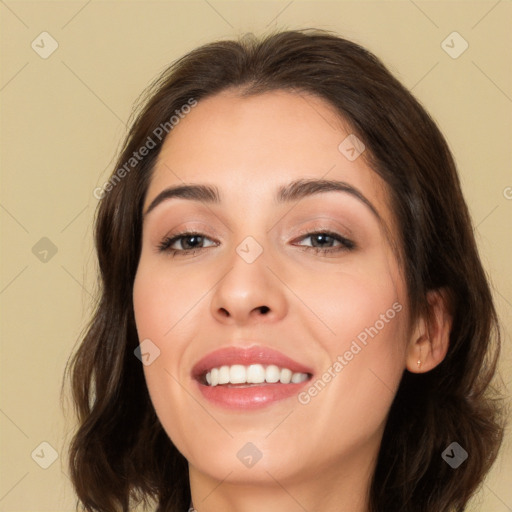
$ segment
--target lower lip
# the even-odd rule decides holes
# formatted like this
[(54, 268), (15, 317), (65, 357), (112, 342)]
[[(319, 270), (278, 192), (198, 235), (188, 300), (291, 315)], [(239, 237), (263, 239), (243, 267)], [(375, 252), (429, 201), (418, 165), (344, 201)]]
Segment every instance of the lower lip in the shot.
[(301, 388), (305, 387), (308, 383), (310, 379), (300, 383), (280, 384), (281, 383), (259, 385), (255, 385), (247, 387), (228, 387), (227, 385), (209, 386), (197, 382), (202, 395), (209, 401), (217, 405), (230, 409), (258, 409), (280, 401), (297, 395)]

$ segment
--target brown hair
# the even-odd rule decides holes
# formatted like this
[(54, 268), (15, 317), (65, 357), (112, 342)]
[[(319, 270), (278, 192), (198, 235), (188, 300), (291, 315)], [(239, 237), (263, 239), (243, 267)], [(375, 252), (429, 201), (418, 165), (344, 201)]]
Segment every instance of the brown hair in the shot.
[[(365, 145), (369, 166), (387, 182), (393, 213), (399, 227), (400, 246), (412, 319), (429, 312), (426, 291), (444, 288), (448, 293), (453, 319), (449, 349), (444, 361), (431, 371), (420, 375), (405, 371), (388, 418), (370, 491), (370, 511), (421, 512), (462, 511), (496, 458), (503, 434), (503, 407), (491, 380), (495, 373), (500, 343), (499, 325), (487, 279), (479, 258), (468, 209), (464, 200), (453, 158), (441, 133), (424, 109), (372, 53), (356, 44), (324, 31), (310, 30), (277, 32), (261, 39), (249, 35), (237, 41), (219, 41), (199, 47), (175, 62), (148, 89), (127, 137), (112, 176), (142, 147), (155, 130), (192, 99), (198, 101), (228, 88), (236, 88), (244, 96), (280, 89), (313, 94), (327, 101)], [(163, 430), (150, 400), (140, 362), (133, 354), (138, 345), (131, 293), (141, 250), (142, 204), (163, 139), (105, 192), (97, 210), (95, 240), (102, 284), (95, 312), (80, 346), (69, 362), (73, 398), (79, 425), (70, 445), (70, 474), (80, 503), (86, 511), (128, 511), (137, 502), (155, 500), (159, 511), (186, 511), (190, 498), (187, 463)], [(454, 470), (440, 456), (454, 440), (469, 452), (469, 458)]]

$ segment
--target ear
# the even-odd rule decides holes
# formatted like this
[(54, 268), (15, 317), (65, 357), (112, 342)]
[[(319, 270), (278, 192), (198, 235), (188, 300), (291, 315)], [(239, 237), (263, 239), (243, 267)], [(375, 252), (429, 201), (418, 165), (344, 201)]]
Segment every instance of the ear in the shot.
[(410, 372), (417, 373), (422, 373), (427, 372), (434, 368), (445, 358), (449, 345), (449, 341), (453, 318), (448, 294), (445, 288), (427, 291), (428, 311), (426, 316), (418, 319), (411, 338), (408, 345), (406, 359), (406, 367)]

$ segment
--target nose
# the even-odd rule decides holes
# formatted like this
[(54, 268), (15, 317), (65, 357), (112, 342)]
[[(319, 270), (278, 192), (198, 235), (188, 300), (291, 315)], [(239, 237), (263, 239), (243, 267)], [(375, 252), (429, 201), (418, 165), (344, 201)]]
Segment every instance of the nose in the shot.
[(288, 307), (284, 283), (278, 278), (279, 272), (275, 264), (269, 265), (269, 255), (264, 251), (255, 261), (249, 262), (244, 259), (234, 250), (221, 270), (223, 276), (213, 290), (211, 301), (211, 312), (217, 321), (226, 324), (239, 326), (264, 322), (273, 323), (283, 318), (286, 314)]

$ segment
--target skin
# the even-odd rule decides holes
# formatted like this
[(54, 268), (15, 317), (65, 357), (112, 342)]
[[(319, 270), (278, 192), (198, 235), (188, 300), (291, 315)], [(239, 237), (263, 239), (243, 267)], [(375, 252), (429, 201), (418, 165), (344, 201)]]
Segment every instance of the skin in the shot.
[[(216, 185), (222, 202), (212, 204), (180, 198), (165, 200), (144, 216), (142, 251), (133, 291), (136, 323), (140, 341), (149, 338), (159, 349), (161, 355), (143, 369), (156, 413), (170, 438), (188, 460), (193, 504), (198, 512), (229, 511), (245, 512), (318, 510), (362, 512), (368, 509), (367, 494), (388, 412), (404, 370), (426, 372), (441, 362), (446, 353), (451, 322), (441, 292), (429, 292), (433, 316), (409, 321), (404, 277), (383, 226), (398, 240), (384, 182), (367, 165), (362, 156), (351, 162), (337, 147), (352, 132), (326, 102), (310, 95), (279, 91), (243, 98), (235, 91), (226, 91), (201, 101), (173, 130), (163, 145), (147, 194), (144, 209), (168, 186), (197, 183)], [(403, 308), (305, 405), (293, 397), (254, 411), (231, 411), (205, 401), (190, 373), (195, 362), (219, 347), (259, 344), (273, 348), (314, 369), (313, 381), (321, 377), (366, 327), (373, 326), (396, 302)], [(383, 222), (362, 202), (348, 193), (333, 191), (312, 195), (295, 202), (278, 204), (273, 197), (279, 187), (299, 178), (319, 178), (343, 181), (358, 189), (374, 206)], [(166, 236), (193, 229), (206, 237), (196, 254), (158, 252), (158, 246)], [(355, 249), (325, 254), (311, 249), (316, 240), (306, 234), (328, 229), (355, 242)], [(253, 263), (247, 263), (235, 249), (250, 235), (264, 251)], [(247, 442), (254, 443), (263, 457), (249, 469), (236, 456)], [(178, 250), (190, 247), (190, 238), (180, 239), (172, 247)], [(331, 239), (323, 247), (340, 248), (340, 243)], [(268, 306), (266, 315), (258, 307)]]

